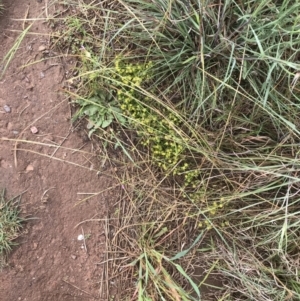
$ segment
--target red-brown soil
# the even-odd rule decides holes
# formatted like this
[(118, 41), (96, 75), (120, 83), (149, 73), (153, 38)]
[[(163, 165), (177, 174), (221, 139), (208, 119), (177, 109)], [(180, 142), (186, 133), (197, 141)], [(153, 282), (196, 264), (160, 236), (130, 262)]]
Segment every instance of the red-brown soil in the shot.
[[(101, 300), (99, 289), (102, 278), (102, 267), (100, 263), (104, 260), (105, 238), (102, 221), (85, 221), (91, 219), (98, 220), (104, 218), (106, 213), (106, 202), (110, 202), (115, 197), (114, 188), (115, 182), (109, 171), (97, 174), (98, 159), (93, 154), (93, 145), (84, 135), (80, 135), (70, 124), (70, 107), (67, 96), (60, 92), (67, 72), (73, 63), (66, 58), (53, 58), (58, 54), (49, 49), (49, 30), (46, 23), (36, 21), (25, 38), (0, 83), (0, 187), (6, 188), (8, 197), (12, 197), (22, 193), (21, 203), (22, 215), (29, 218), (14, 250), (8, 257), (8, 266), (0, 272), (0, 301), (42, 301)], [(6, 10), (0, 18), (0, 55), (1, 59), (13, 45), (18, 34), (12, 30), (20, 30), (31, 22), (16, 21), (12, 19), (45, 17), (45, 7), (49, 1), (23, 0), (5, 0)], [(76, 239), (83, 232), (86, 236), (86, 250), (81, 241)], [(90, 193), (100, 193), (90, 199), (77, 204)], [(22, 68), (21, 66), (38, 61), (44, 58), (48, 59)], [(8, 141), (2, 138), (18, 139), (19, 143)], [(34, 134), (30, 128), (34, 126), (39, 132)], [(4, 109), (6, 104), (12, 111), (7, 113)], [(34, 141), (33, 145), (20, 140)], [(81, 221), (85, 222), (76, 227)]]

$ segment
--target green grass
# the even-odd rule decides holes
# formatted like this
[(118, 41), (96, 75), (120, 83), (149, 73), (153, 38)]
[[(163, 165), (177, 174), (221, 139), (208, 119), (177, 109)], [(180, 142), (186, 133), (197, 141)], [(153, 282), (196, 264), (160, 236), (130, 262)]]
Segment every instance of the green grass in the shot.
[[(72, 47), (72, 41), (82, 41), (82, 45), (71, 48), (80, 58), (78, 95), (73, 98), (80, 106), (78, 116), (88, 119), (91, 132), (124, 152), (124, 165), (134, 162), (134, 167), (119, 175), (120, 186), (124, 187), (121, 199), (108, 225), (117, 229), (108, 247), (111, 265), (107, 265), (108, 278), (118, 275), (118, 299), (157, 300), (199, 300), (197, 289), (207, 291), (207, 279), (221, 279), (222, 284), (211, 287), (201, 300), (298, 300), (300, 295), (297, 256), (299, 252), (299, 179), (298, 175), (300, 98), (298, 81), (300, 66), (298, 62), (300, 2), (290, 0), (280, 1), (212, 1), (128, 0), (89, 6), (82, 1), (72, 4), (77, 10), (61, 25), (65, 32), (55, 36), (54, 42), (61, 47)], [(193, 274), (197, 268), (204, 270), (200, 283)]]
[(1, 62), (2, 67), (3, 65), (0, 75), (0, 79), (4, 75), (9, 65), (14, 57), (20, 46), (23, 40), (29, 31), (32, 25), (33, 24), (31, 24), (21, 32), (19, 36), (16, 39), (14, 43), (7, 53), (4, 56)]
[(15, 240), (19, 235), (22, 225), (23, 219), (19, 216), (20, 212), (18, 206), (19, 198), (15, 198), (7, 200), (5, 196), (5, 190), (2, 190), (0, 196), (0, 266), (2, 266), (5, 262), (6, 257), (11, 250), (14, 245), (16, 245)]

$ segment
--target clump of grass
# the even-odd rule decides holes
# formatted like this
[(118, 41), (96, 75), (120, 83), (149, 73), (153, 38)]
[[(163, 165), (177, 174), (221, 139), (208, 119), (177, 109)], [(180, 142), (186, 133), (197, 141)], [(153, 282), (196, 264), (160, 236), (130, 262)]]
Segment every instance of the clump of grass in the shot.
[[(105, 262), (106, 274), (115, 275), (112, 286), (102, 291), (102, 297), (105, 298), (114, 296), (114, 300), (126, 300), (130, 298), (141, 300), (198, 300), (201, 294), (201, 287), (188, 275), (192, 268), (192, 264), (187, 262), (188, 255), (192, 254), (191, 250), (200, 244), (205, 236), (205, 230), (193, 231), (193, 227), (198, 229), (198, 222), (201, 218), (197, 212), (196, 206), (189, 202), (184, 203), (176, 197), (176, 185), (170, 191), (171, 183), (164, 185), (159, 183), (149, 167), (143, 165), (144, 171), (131, 173), (130, 177), (120, 178), (120, 186), (123, 187), (115, 203), (111, 202), (111, 215), (106, 225), (108, 238), (107, 242), (109, 251)], [(178, 214), (179, 206), (184, 214)], [(182, 244), (182, 249), (178, 249), (178, 243)]]
[(20, 212), (18, 206), (19, 199), (13, 198), (15, 199), (7, 200), (5, 196), (5, 190), (2, 190), (0, 196), (0, 265), (3, 265), (5, 263), (5, 259), (7, 255), (12, 249), (13, 246), (16, 245), (15, 240), (19, 235), (22, 225), (23, 220), (20, 216)]
[[(118, 104), (122, 115), (127, 120), (123, 135), (128, 138), (134, 129), (138, 135), (123, 144), (123, 149), (134, 154), (136, 170), (130, 170), (135, 180), (126, 196), (127, 203), (122, 205), (123, 214), (117, 216), (117, 231), (111, 246), (120, 268), (126, 266), (124, 274), (134, 281), (128, 292), (139, 300), (170, 300), (173, 287), (181, 300), (192, 298), (189, 289), (193, 267), (198, 257), (205, 258), (202, 268), (223, 278), (223, 287), (217, 292), (221, 300), (283, 300), (299, 298), (298, 264), (296, 258), (299, 242), (299, 225), (297, 218), (299, 211), (299, 182), (297, 166), (300, 136), (298, 117), (300, 113), (300, 97), (298, 83), (300, 65), (297, 60), (299, 44), (298, 16), (300, 12), (300, 3), (289, 0), (281, 2), (269, 0), (257, 1), (178, 1), (158, 0), (142, 1), (128, 0), (93, 6), (78, 4), (77, 9), (82, 12), (74, 17), (86, 27), (77, 32), (87, 40), (84, 51), (77, 49), (82, 61), (80, 93), (88, 99), (98, 93), (109, 93), (111, 99)], [(203, 234), (210, 238), (212, 247), (204, 255), (196, 239)], [(171, 259), (176, 257), (179, 253), (183, 274), (176, 269)], [(134, 194), (136, 183), (147, 183), (140, 194)], [(120, 184), (128, 183), (130, 176), (125, 174)], [(172, 191), (172, 195), (162, 197), (166, 191)], [(96, 19), (99, 23), (87, 22)]]

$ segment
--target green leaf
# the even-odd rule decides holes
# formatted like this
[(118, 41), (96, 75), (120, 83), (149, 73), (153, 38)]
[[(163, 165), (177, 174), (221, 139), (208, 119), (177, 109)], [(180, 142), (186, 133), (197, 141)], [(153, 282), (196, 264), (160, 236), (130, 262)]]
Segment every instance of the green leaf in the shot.
[(90, 139), (91, 137), (91, 136), (96, 130), (96, 128), (94, 127), (89, 131), (88, 136)]
[(105, 120), (104, 121), (104, 116), (100, 116), (94, 126), (95, 130), (96, 129), (100, 127), (102, 127), (102, 125)]
[(101, 126), (102, 128), (106, 128), (107, 127), (112, 123), (112, 119), (108, 119), (104, 120)]
[(94, 115), (99, 111), (99, 107), (98, 107), (95, 105), (88, 105), (84, 111), (85, 114), (89, 116), (93, 116)]
[(127, 121), (127, 119), (123, 116), (120, 114), (115, 114), (115, 117), (119, 122), (122, 126), (125, 126)]
[(82, 99), (76, 99), (75, 102), (76, 103), (82, 106), (84, 106), (86, 102)]
[(100, 103), (100, 101), (99, 97), (95, 96), (90, 98), (89, 97), (88, 101), (96, 103)]
[(116, 113), (122, 113), (122, 110), (120, 108), (112, 106), (110, 106), (111, 111), (115, 112)]
[(161, 236), (167, 232), (168, 232), (168, 228), (167, 227), (163, 227), (159, 232), (160, 233), (158, 233), (153, 237), (156, 238), (157, 238)]
[(173, 261), (183, 257), (198, 243), (201, 238), (203, 234), (203, 233), (202, 231), (198, 237), (197, 237), (193, 243), (189, 248), (178, 253), (173, 257), (169, 260)]

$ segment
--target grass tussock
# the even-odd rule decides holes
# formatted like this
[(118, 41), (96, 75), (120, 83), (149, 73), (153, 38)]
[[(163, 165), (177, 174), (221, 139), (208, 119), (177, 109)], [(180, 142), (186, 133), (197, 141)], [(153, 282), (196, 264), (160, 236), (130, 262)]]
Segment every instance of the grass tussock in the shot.
[(0, 267), (5, 264), (6, 255), (10, 252), (12, 248), (15, 244), (15, 240), (19, 235), (20, 229), (21, 231), (23, 219), (19, 215), (18, 203), (18, 199), (14, 199), (8, 200), (5, 197), (5, 190), (2, 190), (0, 196)]
[[(158, 300), (299, 300), (299, 272), (299, 179), (298, 175), (300, 98), (298, 81), (299, 77), (299, 24), (300, 4), (296, 1), (208, 1), (132, 0), (96, 3), (81, 1), (62, 5), (74, 13), (54, 22), (56, 29), (53, 42), (56, 46), (66, 48), (80, 58), (81, 64), (77, 71), (79, 76), (70, 80), (74, 101), (80, 106), (75, 118), (87, 118), (90, 134), (95, 134), (124, 153), (124, 159), (135, 167), (120, 176), (121, 198), (113, 207), (107, 227), (115, 230), (110, 235), (107, 263), (107, 293), (114, 291), (115, 300)], [(208, 285), (208, 278), (221, 279), (217, 285)], [(194, 274), (199, 268), (203, 272), (199, 280)]]

